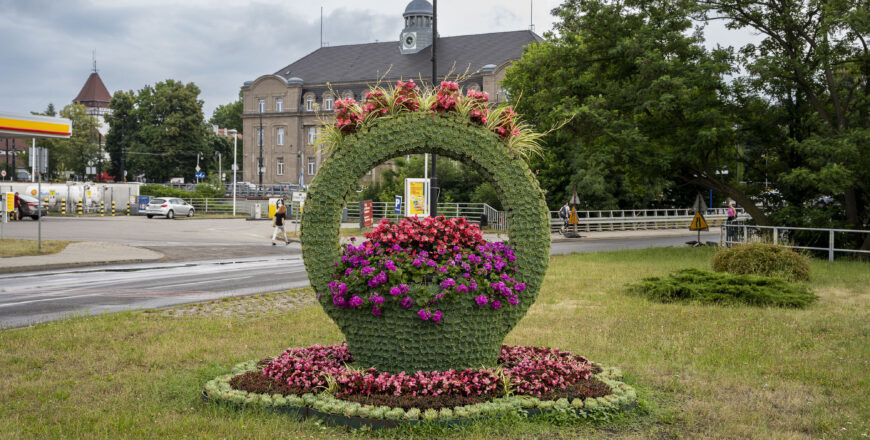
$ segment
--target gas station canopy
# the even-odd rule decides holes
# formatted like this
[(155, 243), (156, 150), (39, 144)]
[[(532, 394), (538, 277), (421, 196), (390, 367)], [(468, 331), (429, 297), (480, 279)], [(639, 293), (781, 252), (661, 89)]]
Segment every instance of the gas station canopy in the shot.
[(0, 135), (10, 135), (14, 137), (33, 138), (67, 138), (71, 137), (72, 131), (72, 124), (70, 119), (54, 117), (34, 115), (22, 115), (0, 112)]

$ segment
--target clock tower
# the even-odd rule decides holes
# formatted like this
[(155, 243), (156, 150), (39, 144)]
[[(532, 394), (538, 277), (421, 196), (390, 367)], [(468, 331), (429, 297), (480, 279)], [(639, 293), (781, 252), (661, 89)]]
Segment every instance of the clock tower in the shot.
[(428, 47), (432, 44), (432, 30), (433, 8), (431, 3), (426, 0), (412, 0), (407, 6), (403, 14), (405, 25), (403, 30), (401, 31), (399, 41), (401, 54), (414, 54)]

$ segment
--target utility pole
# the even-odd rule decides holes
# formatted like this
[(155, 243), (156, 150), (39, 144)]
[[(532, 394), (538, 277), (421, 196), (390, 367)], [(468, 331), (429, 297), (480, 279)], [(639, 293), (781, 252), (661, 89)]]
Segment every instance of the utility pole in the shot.
[(238, 169), (237, 160), (237, 147), (238, 131), (235, 129), (228, 131), (233, 134), (233, 145), (234, 143), (233, 152), (233, 188), (232, 192), (233, 198), (233, 216), (237, 215), (236, 214), (236, 174)]
[(121, 126), (122, 130), (121, 149), (121, 170), (122, 182), (126, 183), (126, 174), (127, 176), (126, 167), (125, 144), (125, 127), (126, 117), (124, 122), (123, 121)]
[[(432, 177), (430, 181), (430, 216), (437, 216), (437, 201), (439, 194), (439, 190), (437, 176), (436, 159), (437, 155), (433, 153), (431, 156), (431, 169)], [(437, 77), (436, 44), (437, 40), (437, 0), (433, 0), (432, 40), (431, 51), (432, 75), (433, 91), (438, 84)]]
[(259, 177), (259, 190), (263, 189), (262, 188), (263, 182), (263, 140), (264, 136), (263, 127), (262, 116), (263, 110), (263, 106), (258, 104), (259, 110), (259, 130), (258, 134), (259, 148), (258, 173)]
[(97, 172), (98, 180), (102, 182), (102, 166), (103, 162), (102, 151), (102, 134), (98, 132), (98, 163)]

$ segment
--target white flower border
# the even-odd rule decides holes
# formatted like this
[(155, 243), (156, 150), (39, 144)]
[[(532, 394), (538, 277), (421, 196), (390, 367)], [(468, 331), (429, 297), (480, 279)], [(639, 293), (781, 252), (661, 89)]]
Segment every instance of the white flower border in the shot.
[(327, 391), (316, 394), (310, 393), (286, 396), (279, 394), (262, 394), (232, 389), (229, 382), (233, 377), (246, 372), (260, 370), (257, 366), (258, 361), (253, 360), (237, 364), (230, 373), (220, 376), (206, 383), (203, 395), (210, 400), (243, 406), (261, 407), (278, 409), (301, 410), (311, 409), (329, 415), (341, 417), (356, 417), (376, 422), (382, 420), (403, 422), (435, 421), (444, 422), (466, 419), (473, 419), (497, 414), (514, 412), (525, 416), (551, 412), (569, 413), (579, 418), (590, 418), (597, 415), (617, 412), (635, 405), (639, 399), (633, 387), (621, 381), (622, 373), (618, 368), (606, 368), (594, 376), (609, 386), (613, 393), (599, 398), (543, 400), (531, 396), (515, 395), (497, 398), (491, 401), (450, 408), (420, 410), (416, 408), (407, 409), (368, 405), (338, 399)]

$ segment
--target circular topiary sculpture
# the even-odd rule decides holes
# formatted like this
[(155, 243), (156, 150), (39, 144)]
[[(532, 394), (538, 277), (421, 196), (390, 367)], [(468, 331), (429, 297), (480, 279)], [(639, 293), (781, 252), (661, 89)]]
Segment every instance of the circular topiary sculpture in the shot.
[[(459, 112), (401, 111), (367, 124), (366, 129), (347, 136), (349, 141), (334, 145), (309, 188), (301, 230), (302, 251), (309, 278), (322, 306), (344, 333), (356, 367), (364, 368), (373, 367), (385, 372), (439, 371), (495, 366), (504, 337), (525, 314), (537, 296), (548, 265), (550, 243), (549, 214), (543, 193), (525, 161), (496, 133)], [(496, 309), (475, 307), (473, 297), (447, 302), (441, 308), (443, 319), (437, 323), (419, 318), (393, 304), (385, 304), (379, 316), (357, 310), (333, 307), (329, 284), (333, 281), (335, 265), (341, 256), (339, 237), (342, 209), (347, 195), (358, 187), (358, 182), (369, 170), (393, 158), (422, 153), (438, 154), (474, 166), (492, 182), (506, 211), (510, 227), (509, 243), (515, 254), (518, 271), (514, 277), (527, 286), (518, 305)]]

